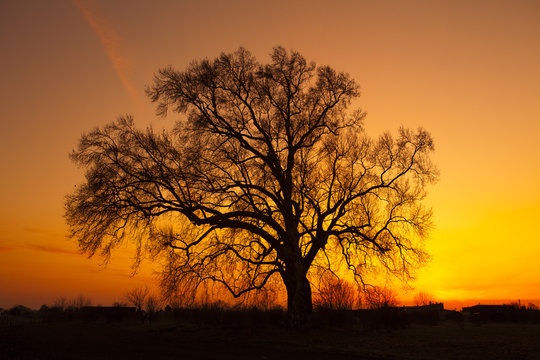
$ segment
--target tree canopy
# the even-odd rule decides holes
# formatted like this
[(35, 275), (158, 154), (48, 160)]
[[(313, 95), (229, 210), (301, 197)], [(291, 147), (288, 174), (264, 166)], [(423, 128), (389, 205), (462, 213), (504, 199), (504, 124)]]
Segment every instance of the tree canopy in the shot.
[(352, 101), (359, 97), (359, 86), (348, 74), (308, 62), (299, 53), (278, 47), (273, 50), (269, 64), (260, 64), (252, 54), (243, 48), (212, 60), (195, 61), (182, 72), (169, 67), (159, 70), (147, 92), (162, 117), (171, 111), (184, 114), (171, 130), (138, 129), (129, 115), (84, 135), (70, 157), (86, 170), (86, 181), (66, 198), (66, 216), (73, 237), (88, 255), (99, 253), (108, 257), (113, 249), (128, 238), (137, 242), (139, 260), (147, 254), (165, 259), (159, 282), (166, 295), (195, 288), (205, 281), (218, 282), (235, 296), (263, 287), (277, 276), (287, 289), (289, 322), (293, 325), (304, 322), (312, 307), (309, 269), (335, 270), (339, 265), (348, 268), (360, 282), (373, 267), (381, 267), (406, 278), (426, 258), (421, 244), (431, 226), (431, 211), (422, 206), (426, 186), (437, 179), (437, 171), (429, 159), (434, 144), (428, 131), (401, 128), (395, 137), (387, 133), (374, 140), (363, 129), (365, 112), (349, 109)]

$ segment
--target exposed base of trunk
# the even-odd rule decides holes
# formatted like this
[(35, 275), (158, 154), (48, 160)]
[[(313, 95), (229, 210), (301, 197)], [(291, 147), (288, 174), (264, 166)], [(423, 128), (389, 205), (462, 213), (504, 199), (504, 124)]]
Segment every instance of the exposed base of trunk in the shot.
[(289, 278), (286, 284), (288, 298), (287, 321), (287, 326), (293, 328), (298, 328), (303, 326), (307, 323), (309, 316), (312, 312), (313, 306), (312, 307), (311, 286), (305, 275), (301, 277), (297, 277), (293, 279)]

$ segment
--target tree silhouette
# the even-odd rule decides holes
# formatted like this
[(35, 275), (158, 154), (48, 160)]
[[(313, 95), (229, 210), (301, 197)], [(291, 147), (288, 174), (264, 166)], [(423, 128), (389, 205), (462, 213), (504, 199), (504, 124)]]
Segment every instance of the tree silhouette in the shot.
[(99, 253), (107, 257), (127, 237), (136, 241), (138, 261), (147, 254), (166, 258), (160, 280), (165, 295), (171, 296), (178, 290), (195, 289), (206, 281), (217, 282), (235, 296), (264, 287), (271, 278), (278, 275), (287, 289), (288, 322), (294, 326), (304, 323), (312, 308), (311, 288), (307, 272), (315, 266), (329, 268), (342, 263), (361, 281), (370, 269), (381, 266), (406, 278), (425, 259), (421, 241), (430, 225), (431, 213), (421, 206), (427, 184), (435, 181), (437, 173), (429, 159), (433, 146), (431, 136), (424, 130), (400, 129), (396, 138), (387, 133), (373, 140), (363, 130), (364, 112), (348, 110), (351, 102), (359, 96), (359, 87), (348, 74), (337, 72), (330, 67), (308, 63), (299, 53), (278, 47), (273, 50), (270, 64), (261, 64), (243, 48), (215, 59), (194, 62), (183, 72), (170, 67), (159, 70), (147, 92), (162, 117), (170, 110), (184, 115), (170, 131), (138, 130), (129, 116), (84, 135), (70, 157), (86, 170), (86, 182), (66, 198), (66, 216), (73, 237), (88, 255)]
[(357, 295), (358, 291), (355, 287), (345, 280), (332, 276), (326, 276), (321, 280), (318, 291), (317, 290), (315, 304), (319, 309), (338, 310), (352, 310), (359, 302)]
[(435, 298), (430, 294), (426, 292), (422, 291), (420, 291), (415, 295), (413, 300), (415, 305), (418, 306), (422, 306), (429, 305), (436, 302)]
[(391, 288), (385, 287), (374, 286), (365, 289), (364, 294), (364, 301), (369, 308), (374, 309), (380, 309), (393, 307), (397, 306), (397, 300), (395, 292)]
[[(137, 287), (127, 291), (124, 297), (128, 303), (135, 307), (138, 312), (140, 312), (143, 310), (144, 306), (147, 302), (149, 295), (149, 290), (147, 286), (142, 287)], [(152, 304), (153, 302), (155, 300), (152, 300)]]

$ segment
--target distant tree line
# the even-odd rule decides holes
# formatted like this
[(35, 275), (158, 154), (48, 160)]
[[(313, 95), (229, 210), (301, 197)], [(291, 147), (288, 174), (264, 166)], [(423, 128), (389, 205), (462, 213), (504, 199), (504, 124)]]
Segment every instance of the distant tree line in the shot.
[[(123, 300), (115, 302), (112, 306), (92, 306), (92, 301), (83, 295), (70, 299), (60, 296), (50, 305), (43, 305), (36, 311), (20, 304), (7, 309), (0, 309), (0, 326), (39, 322), (86, 321), (124, 322), (128, 321), (151, 325), (157, 322), (175, 323), (182, 322), (223, 326), (244, 327), (277, 326), (285, 324), (286, 310), (273, 302), (273, 295), (262, 292), (258, 298), (252, 293), (242, 302), (228, 304), (220, 300), (212, 301), (209, 296), (189, 301), (173, 300), (166, 303), (145, 286), (131, 289), (125, 293)], [(533, 303), (524, 306), (517, 302), (506, 305), (480, 305), (464, 308), (462, 312), (444, 310), (441, 303), (436, 303), (432, 296), (420, 291), (415, 297), (415, 306), (398, 306), (396, 292), (386, 287), (374, 287), (359, 291), (359, 287), (337, 277), (329, 276), (321, 279), (320, 285), (314, 293), (315, 311), (310, 323), (315, 326), (354, 326), (384, 328), (404, 327), (414, 323), (435, 324), (441, 321), (453, 321), (478, 323), (489, 322), (522, 323), (540, 323), (540, 309)]]

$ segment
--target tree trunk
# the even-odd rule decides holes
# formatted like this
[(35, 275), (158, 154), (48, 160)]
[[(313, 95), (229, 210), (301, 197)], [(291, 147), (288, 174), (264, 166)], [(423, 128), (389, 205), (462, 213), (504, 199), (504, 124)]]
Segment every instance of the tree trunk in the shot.
[(309, 315), (312, 311), (312, 306), (311, 287), (306, 275), (305, 271), (297, 271), (295, 272), (291, 271), (286, 274), (286, 279), (284, 279), (287, 291), (288, 298), (287, 321), (287, 326), (295, 328), (300, 327), (306, 324)]

